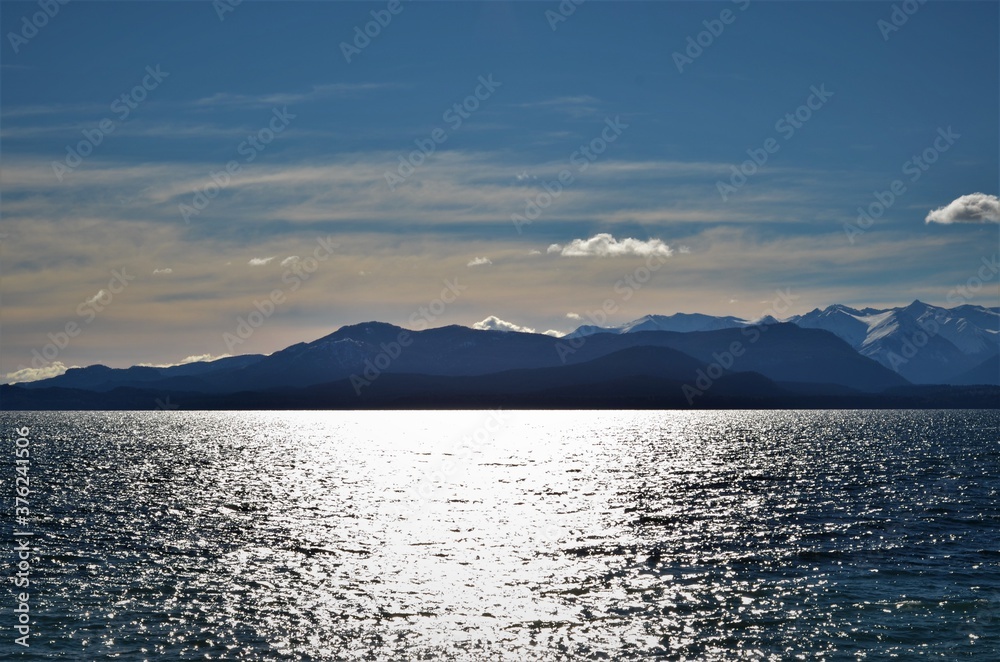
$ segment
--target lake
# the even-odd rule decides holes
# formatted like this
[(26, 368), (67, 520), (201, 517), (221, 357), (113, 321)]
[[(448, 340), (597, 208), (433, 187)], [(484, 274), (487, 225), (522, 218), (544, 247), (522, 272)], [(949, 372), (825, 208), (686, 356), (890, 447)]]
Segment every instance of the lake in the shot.
[[(768, 411), (12, 412), (0, 414), (4, 423), (4, 544), (13, 548), (16, 532), (31, 533), (30, 586), (6, 593), (1, 649), (21, 659), (503, 659), (518, 660), (667, 658), (715, 660), (913, 656), (1000, 659), (1000, 411)], [(30, 516), (14, 521), (15, 428), (29, 427)], [(29, 647), (15, 645), (14, 594), (29, 590)]]

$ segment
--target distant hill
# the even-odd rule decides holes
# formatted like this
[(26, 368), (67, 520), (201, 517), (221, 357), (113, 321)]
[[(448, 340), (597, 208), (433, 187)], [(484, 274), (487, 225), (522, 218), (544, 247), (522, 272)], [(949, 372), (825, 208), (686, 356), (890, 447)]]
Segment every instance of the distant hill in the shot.
[(952, 384), (975, 385), (1000, 385), (1000, 353), (985, 360), (974, 367), (957, 374), (948, 382)]

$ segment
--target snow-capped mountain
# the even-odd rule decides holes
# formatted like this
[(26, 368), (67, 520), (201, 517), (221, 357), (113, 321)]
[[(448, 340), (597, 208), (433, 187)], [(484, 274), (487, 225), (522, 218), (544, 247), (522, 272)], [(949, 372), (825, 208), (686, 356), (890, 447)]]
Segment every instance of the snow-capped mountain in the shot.
[(718, 381), (706, 406), (791, 406), (996, 407), (1000, 384), (1000, 309), (964, 306), (949, 310), (916, 302), (906, 307), (882, 310), (834, 306), (792, 318), (803, 325), (764, 317), (757, 320), (703, 315), (650, 316), (611, 329), (598, 329), (586, 338), (560, 338), (523, 331), (478, 330), (456, 325), (416, 331), (378, 322), (349, 325), (315, 340), (298, 343), (268, 355), (240, 356), (180, 366), (113, 368), (98, 365), (68, 370), (64, 375), (13, 386), (0, 385), (0, 409), (150, 408), (165, 395), (177, 395), (193, 408), (351, 408), (363, 406), (483, 406), (487, 403), (589, 407), (599, 402), (616, 406), (692, 406), (684, 386), (706, 392)]
[[(804, 315), (792, 317), (788, 321), (804, 327), (825, 329), (842, 338), (862, 354), (876, 360), (916, 383), (947, 383), (954, 377), (978, 365), (1000, 352), (1000, 308), (989, 308), (967, 304), (949, 309), (914, 301), (908, 306), (890, 309), (854, 309), (840, 305), (814, 310)], [(1000, 381), (1000, 374), (994, 381)]]
[(621, 326), (619, 333), (625, 333), (658, 330), (683, 332), (708, 331), (745, 326), (747, 321), (739, 318), (730, 316), (720, 317), (698, 314), (677, 313), (669, 316), (657, 315), (649, 315)]
[(817, 328), (830, 331), (847, 342), (857, 350), (865, 340), (870, 328), (876, 325), (892, 311), (871, 309), (859, 310), (842, 305), (836, 304), (823, 309), (816, 309), (804, 315), (794, 316), (786, 320), (804, 328)]
[(668, 316), (662, 315), (647, 315), (643, 317), (621, 325), (606, 327), (601, 327), (589, 325), (582, 326), (573, 331), (569, 336), (585, 336), (597, 333), (613, 333), (618, 334), (650, 331), (697, 332), (746, 327), (755, 324), (774, 324), (780, 321), (770, 316), (754, 321), (744, 319), (732, 316), (714, 316), (696, 313), (676, 313)]
[[(989, 361), (1000, 352), (1000, 307), (991, 308), (967, 304), (948, 309), (915, 301), (906, 307), (882, 309), (871, 308), (855, 309), (840, 303), (781, 320), (805, 328), (826, 330), (841, 338), (862, 355), (869, 357), (916, 383), (947, 383), (978, 366), (992, 365)], [(620, 334), (656, 330), (682, 332), (704, 331), (779, 323), (772, 317), (750, 320), (729, 316), (678, 313), (673, 315), (648, 315), (628, 323), (609, 327), (581, 326), (569, 336), (584, 336), (599, 333)], [(1000, 375), (996, 375), (989, 383), (1000, 383)]]
[(923, 304), (916, 302), (902, 309), (891, 311), (870, 328), (867, 335), (858, 350), (861, 354), (876, 360), (915, 383), (940, 383), (980, 362), (985, 356), (964, 353), (940, 333), (939, 327), (933, 318), (934, 313), (926, 309)]

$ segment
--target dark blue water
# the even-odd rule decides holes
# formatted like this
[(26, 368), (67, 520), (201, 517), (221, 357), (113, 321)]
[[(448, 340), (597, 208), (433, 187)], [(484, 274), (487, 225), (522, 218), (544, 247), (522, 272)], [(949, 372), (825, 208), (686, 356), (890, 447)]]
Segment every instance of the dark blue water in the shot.
[[(1000, 413), (994, 411), (636, 412), (171, 412), (140, 413), (4, 413), (3, 545), (13, 550), (13, 530), (35, 533), (30, 569), (30, 648), (15, 645), (15, 554), (7, 554), (0, 657), (19, 659), (511, 659), (823, 659), (917, 657), (1000, 659)], [(30, 427), (30, 518), (14, 522), (14, 427)]]

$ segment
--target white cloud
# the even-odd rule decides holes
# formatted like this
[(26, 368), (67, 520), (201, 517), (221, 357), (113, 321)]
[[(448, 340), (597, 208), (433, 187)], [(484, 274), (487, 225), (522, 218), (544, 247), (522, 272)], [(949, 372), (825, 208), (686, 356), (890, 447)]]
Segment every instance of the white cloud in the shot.
[(161, 364), (141, 363), (137, 365), (144, 367), (166, 368), (193, 363), (198, 362), (210, 362), (230, 357), (230, 354), (214, 355), (210, 353), (206, 353), (201, 355), (193, 355), (186, 357), (178, 362)]
[(153, 270), (153, 275), (164, 274), (169, 274), (173, 273), (173, 272), (172, 268), (166, 268), (160, 269), (158, 268)]
[[(56, 361), (49, 365), (42, 368), (23, 368), (5, 375), (5, 379), (10, 383), (19, 383), (32, 382), (59, 376), (66, 372), (67, 368), (62, 362)], [(75, 368), (79, 366), (71, 366)]]
[(682, 254), (690, 254), (691, 250), (690, 247), (685, 245), (681, 245), (678, 250)]
[(466, 264), (468, 267), (472, 267), (488, 265), (492, 265), (492, 261), (486, 257), (476, 257)]
[(285, 267), (289, 266), (299, 260), (299, 256), (289, 256), (281, 261), (280, 266)]
[(542, 254), (541, 251), (537, 250), (532, 250), (528, 252), (529, 257), (530, 256), (540, 255)]
[(951, 224), (956, 223), (1000, 223), (1000, 200), (997, 196), (980, 193), (974, 193), (961, 196), (947, 205), (929, 212), (925, 219), (925, 223)]
[(673, 250), (660, 239), (651, 239), (644, 241), (632, 238), (625, 238), (620, 241), (616, 239), (609, 233), (600, 233), (588, 239), (575, 239), (565, 246), (553, 244), (548, 247), (547, 253), (571, 257), (589, 256), (608, 257), (614, 257), (632, 255), (645, 257), (653, 255), (668, 257), (673, 254)]
[(274, 256), (263, 258), (253, 258), (247, 263), (252, 266), (261, 266), (266, 265), (272, 261), (276, 257)]
[(343, 97), (356, 95), (360, 93), (397, 87), (393, 84), (381, 83), (334, 83), (330, 84), (313, 85), (309, 91), (299, 92), (281, 92), (258, 95), (219, 93), (195, 101), (193, 105), (200, 106), (240, 105), (256, 107), (302, 103), (335, 96)]
[(566, 318), (573, 320), (580, 320), (582, 319), (581, 315), (578, 314), (573, 312), (570, 312), (566, 314)]
[(210, 353), (206, 353), (201, 355), (193, 355), (186, 357), (179, 362), (180, 365), (197, 362), (209, 362), (218, 360), (223, 358), (227, 358), (231, 356), (229, 353), (214, 356)]
[(564, 113), (574, 118), (582, 118), (597, 114), (600, 101), (596, 98), (588, 95), (578, 95), (576, 96), (561, 96), (528, 103), (520, 103), (518, 107), (546, 109)]
[(545, 335), (555, 337), (561, 337), (566, 334), (562, 332), (549, 329), (551, 330), (547, 330), (542, 334)]
[(485, 319), (474, 324), (471, 328), (479, 330), (490, 330), (508, 332), (535, 333), (534, 328), (524, 327), (499, 319), (495, 316), (490, 316)]
[(97, 294), (90, 298), (86, 300), (86, 304), (92, 304), (98, 301), (98, 300), (106, 297), (108, 293), (102, 288)]

